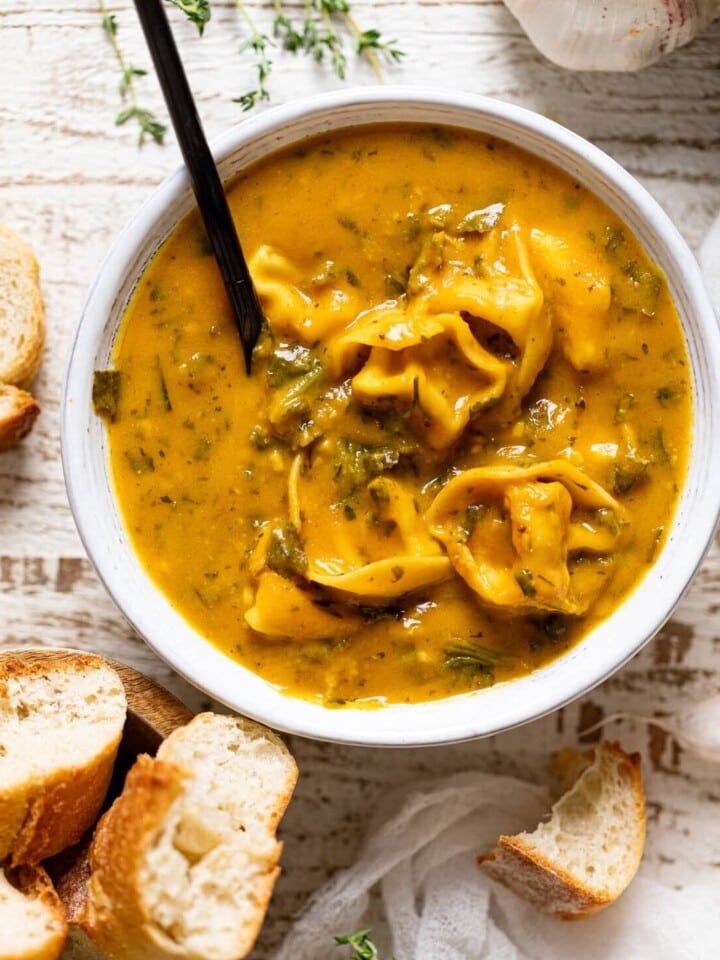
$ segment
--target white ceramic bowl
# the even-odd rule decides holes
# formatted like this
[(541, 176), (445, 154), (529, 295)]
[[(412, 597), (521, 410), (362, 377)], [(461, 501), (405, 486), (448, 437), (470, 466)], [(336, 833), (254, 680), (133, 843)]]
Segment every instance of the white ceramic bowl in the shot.
[(684, 326), (694, 381), (694, 431), (688, 476), (669, 536), (654, 566), (621, 608), (560, 659), (524, 678), (440, 701), (415, 705), (394, 705), (374, 710), (328, 708), (286, 696), (264, 680), (224, 656), (180, 618), (139, 565), (121, 522), (110, 483), (104, 426), (91, 410), (92, 371), (107, 366), (122, 313), (148, 260), (193, 204), (187, 173), (179, 169), (155, 191), (114, 244), (92, 287), (72, 347), (63, 401), (62, 454), (69, 499), (81, 537), (101, 579), (122, 612), (153, 649), (189, 681), (232, 708), (276, 728), (326, 740), (375, 745), (416, 745), (457, 741), (496, 733), (548, 713), (592, 688), (631, 658), (661, 627), (686, 589), (710, 542), (720, 507), (720, 338), (716, 321), (695, 260), (676, 229), (649, 194), (620, 166), (594, 146), (550, 120), (513, 105), (469, 95), (404, 88), (350, 90), (284, 105), (241, 123), (216, 141), (213, 151), (224, 179), (266, 154), (311, 135), (342, 127), (386, 121), (414, 121), (463, 127), (501, 137), (557, 165), (598, 195), (626, 222), (667, 277)]

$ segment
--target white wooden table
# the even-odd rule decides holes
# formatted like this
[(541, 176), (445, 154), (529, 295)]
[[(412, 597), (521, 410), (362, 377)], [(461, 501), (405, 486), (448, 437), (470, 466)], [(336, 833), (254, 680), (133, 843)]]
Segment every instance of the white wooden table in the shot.
[[(88, 286), (115, 234), (149, 193), (180, 161), (172, 135), (165, 146), (136, 147), (134, 129), (116, 126), (118, 70), (101, 29), (95, 0), (6, 0), (0, 7), (0, 220), (25, 235), (41, 259), (49, 333), (44, 368), (35, 387), (44, 411), (34, 433), (17, 450), (0, 455), (0, 644), (73, 646), (109, 654), (158, 679), (195, 709), (208, 703), (153, 656), (114, 608), (85, 557), (66, 500), (59, 454), (59, 409), (63, 372), (70, 340)], [(651, 190), (696, 250), (720, 205), (720, 23), (660, 64), (636, 75), (570, 74), (542, 59), (498, 0), (390, 0), (382, 5), (356, 0), (357, 20), (398, 38), (409, 56), (386, 76), (394, 82), (458, 88), (505, 98), (546, 113), (586, 136), (617, 158)], [(668, 627), (623, 670), (577, 704), (521, 730), (474, 744), (409, 751), (369, 751), (293, 739), (302, 779), (283, 827), (285, 870), (254, 958), (266, 958), (309, 892), (354, 857), (375, 800), (389, 785), (417, 776), (476, 766), (539, 777), (549, 750), (577, 742), (577, 731), (603, 715), (620, 710), (669, 712), (720, 687), (720, 551), (714, 549)], [(644, 753), (650, 817), (646, 864), (655, 877), (679, 886), (687, 879), (720, 883), (720, 772), (688, 757), (659, 730), (627, 727), (622, 740)], [(180, 16), (172, 16), (210, 137), (242, 118), (231, 98), (254, 85), (251, 65), (237, 53), (241, 20), (232, 3), (213, 0), (214, 17), (201, 42)], [(276, 102), (338, 85), (328, 71), (276, 51), (272, 89)], [(118, 15), (122, 40), (136, 65), (149, 64), (129, 0), (111, 6)], [(164, 114), (153, 78), (141, 81), (143, 103)], [(351, 65), (350, 81), (364, 85), (376, 82), (367, 65)], [(248, 7), (260, 25), (269, 27), (271, 10), (253, 0)]]

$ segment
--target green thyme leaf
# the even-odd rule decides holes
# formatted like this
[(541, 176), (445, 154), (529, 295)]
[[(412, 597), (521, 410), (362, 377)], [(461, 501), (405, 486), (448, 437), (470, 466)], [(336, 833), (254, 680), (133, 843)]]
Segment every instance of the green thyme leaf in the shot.
[(205, 27), (211, 18), (211, 10), (209, 0), (170, 0), (171, 3), (178, 7), (197, 28), (200, 35), (202, 35)]
[(127, 60), (118, 40), (119, 26), (115, 15), (108, 13), (104, 0), (99, 0), (102, 27), (106, 34), (120, 69), (120, 79), (118, 87), (121, 99), (129, 104), (116, 115), (115, 124), (121, 126), (134, 119), (137, 123), (139, 128), (138, 142), (141, 146), (147, 136), (160, 145), (164, 142), (166, 127), (148, 110), (139, 105), (135, 83), (135, 80), (145, 76), (148, 71), (134, 66)]
[(354, 952), (347, 960), (379, 960), (379, 954), (377, 948), (374, 943), (370, 938), (371, 929), (367, 928), (345, 936), (335, 937), (335, 945), (340, 946), (346, 945), (353, 948)]

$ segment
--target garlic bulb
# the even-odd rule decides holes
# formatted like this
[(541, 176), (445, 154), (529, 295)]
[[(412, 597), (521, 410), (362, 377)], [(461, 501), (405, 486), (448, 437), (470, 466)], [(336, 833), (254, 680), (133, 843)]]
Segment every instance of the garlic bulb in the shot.
[(505, 0), (506, 5), (519, 22), (537, 49), (547, 58), (568, 69), (585, 70), (629, 71), (639, 69), (654, 62), (674, 49), (690, 41), (714, 19), (720, 15), (720, 0)]

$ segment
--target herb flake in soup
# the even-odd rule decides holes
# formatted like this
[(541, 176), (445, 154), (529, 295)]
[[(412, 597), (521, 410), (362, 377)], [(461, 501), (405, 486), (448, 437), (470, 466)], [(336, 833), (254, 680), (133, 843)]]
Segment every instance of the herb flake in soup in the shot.
[(274, 155), (245, 171), (229, 187), (229, 200), (268, 320), (247, 380), (230, 310), (199, 219), (192, 214), (171, 234), (144, 273), (124, 318), (112, 359), (116, 374), (96, 378), (98, 412), (105, 415), (116, 495), (135, 551), (149, 574), (189, 623), (229, 656), (294, 695), (333, 704), (423, 701), (477, 689), (526, 674), (560, 655), (611, 613), (644, 576), (670, 523), (684, 476), (690, 439), (692, 386), (682, 331), (665, 280), (627, 227), (599, 200), (562, 172), (502, 141), (447, 128), (389, 125), (328, 134)]

